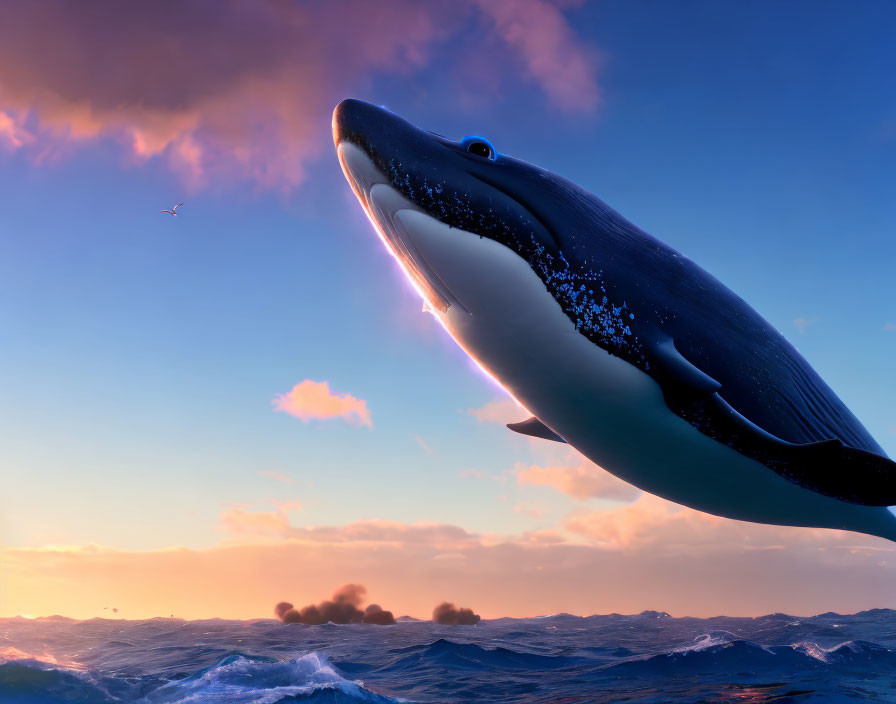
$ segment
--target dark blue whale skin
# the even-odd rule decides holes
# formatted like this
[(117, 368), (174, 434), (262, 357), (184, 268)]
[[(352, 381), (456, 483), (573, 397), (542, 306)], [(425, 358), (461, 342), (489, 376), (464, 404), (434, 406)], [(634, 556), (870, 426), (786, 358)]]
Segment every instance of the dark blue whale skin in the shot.
[[(789, 342), (743, 300), (682, 254), (635, 226), (595, 196), (563, 178), (520, 160), (495, 153), (491, 159), (470, 153), (464, 144), (421, 129), (385, 109), (357, 100), (345, 100), (335, 109), (333, 126), (337, 139), (358, 145), (406, 198), (444, 224), (498, 241), (525, 259), (582, 335), (605, 350), (644, 371), (660, 384), (668, 408), (700, 431), (804, 487), (847, 502), (878, 506), (896, 505), (896, 467), (864, 427)], [(546, 427), (540, 437), (554, 435)]]

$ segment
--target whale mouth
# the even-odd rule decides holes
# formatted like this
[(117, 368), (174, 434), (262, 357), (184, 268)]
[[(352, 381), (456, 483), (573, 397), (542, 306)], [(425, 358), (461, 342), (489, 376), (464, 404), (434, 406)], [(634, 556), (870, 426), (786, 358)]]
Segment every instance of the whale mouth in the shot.
[(387, 248), (397, 260), (408, 278), (432, 309), (445, 314), (453, 305), (466, 313), (470, 313), (438, 275), (416, 246), (401, 215), (402, 211), (415, 211), (431, 217), (392, 186), (388, 178), (358, 146), (348, 142), (341, 142), (336, 149), (342, 169), (354, 192)]

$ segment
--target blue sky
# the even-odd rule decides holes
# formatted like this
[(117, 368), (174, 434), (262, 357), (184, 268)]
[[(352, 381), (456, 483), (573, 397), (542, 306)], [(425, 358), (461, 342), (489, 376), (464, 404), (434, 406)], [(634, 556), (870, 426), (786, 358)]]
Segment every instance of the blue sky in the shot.
[[(166, 150), (136, 159), (113, 122), (85, 138), (47, 119), (38, 101), (0, 90), (0, 105), (51, 151), (38, 159), (36, 147), (0, 143), (0, 430), (0, 538), (7, 547), (94, 543), (137, 552), (176, 544), (202, 550), (230, 538), (218, 517), (230, 507), (269, 512), (268, 498), (302, 503), (289, 517), (294, 526), (347, 524), (366, 519), (453, 524), (477, 534), (509, 535), (555, 528), (570, 511), (612, 509), (618, 503), (598, 496), (584, 502), (548, 487), (515, 483), (514, 468), (560, 461), (551, 451), (469, 413), (502, 396), (430, 318), (370, 228), (342, 176), (332, 148), (328, 111), (341, 96), (381, 103), (418, 124), (447, 136), (487, 135), (500, 151), (543, 165), (591, 190), (640, 226), (688, 255), (740, 294), (792, 341), (892, 456), (896, 454), (896, 331), (884, 327), (896, 323), (896, 200), (896, 93), (894, 85), (896, 6), (889, 3), (605, 2), (557, 11), (576, 47), (594, 66), (595, 107), (563, 106), (491, 27), (488, 13), (464, 15), (448, 36), (434, 38), (416, 62), (338, 74), (309, 113), (300, 177), (287, 187), (212, 170), (192, 182), (174, 168)], [(272, 409), (272, 400), (305, 379), (328, 381), (332, 389), (367, 401), (373, 429), (334, 420), (306, 423)], [(185, 200), (177, 220), (156, 212)], [(258, 472), (287, 474), (294, 483), (279, 482)], [(332, 27), (325, 39), (339, 46), (343, 39)]]

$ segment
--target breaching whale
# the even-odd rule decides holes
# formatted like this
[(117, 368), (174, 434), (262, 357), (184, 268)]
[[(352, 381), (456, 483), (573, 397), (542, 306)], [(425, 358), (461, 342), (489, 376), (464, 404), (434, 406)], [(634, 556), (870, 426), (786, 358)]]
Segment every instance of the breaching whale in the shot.
[(565, 179), (523, 161), (498, 154), (488, 139), (474, 135), (457, 142), (419, 128), (387, 110), (358, 100), (344, 100), (333, 112), (334, 141), (344, 174), (385, 245), (423, 297), (425, 304), (466, 352), (503, 385), (534, 417), (509, 427), (517, 432), (569, 444), (605, 469), (641, 489), (680, 504), (720, 516), (768, 524), (846, 529), (896, 540), (896, 517), (887, 507), (896, 503), (896, 465), (793, 346), (750, 306), (694, 262), (632, 224), (598, 198)]

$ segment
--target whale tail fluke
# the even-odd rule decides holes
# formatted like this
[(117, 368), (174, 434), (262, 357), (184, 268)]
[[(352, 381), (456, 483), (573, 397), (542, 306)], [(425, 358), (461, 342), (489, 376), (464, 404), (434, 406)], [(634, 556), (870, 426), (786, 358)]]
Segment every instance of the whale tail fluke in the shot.
[(854, 529), (863, 533), (883, 538), (896, 543), (896, 506), (875, 509), (880, 512), (874, 518), (873, 524), (865, 527)]

